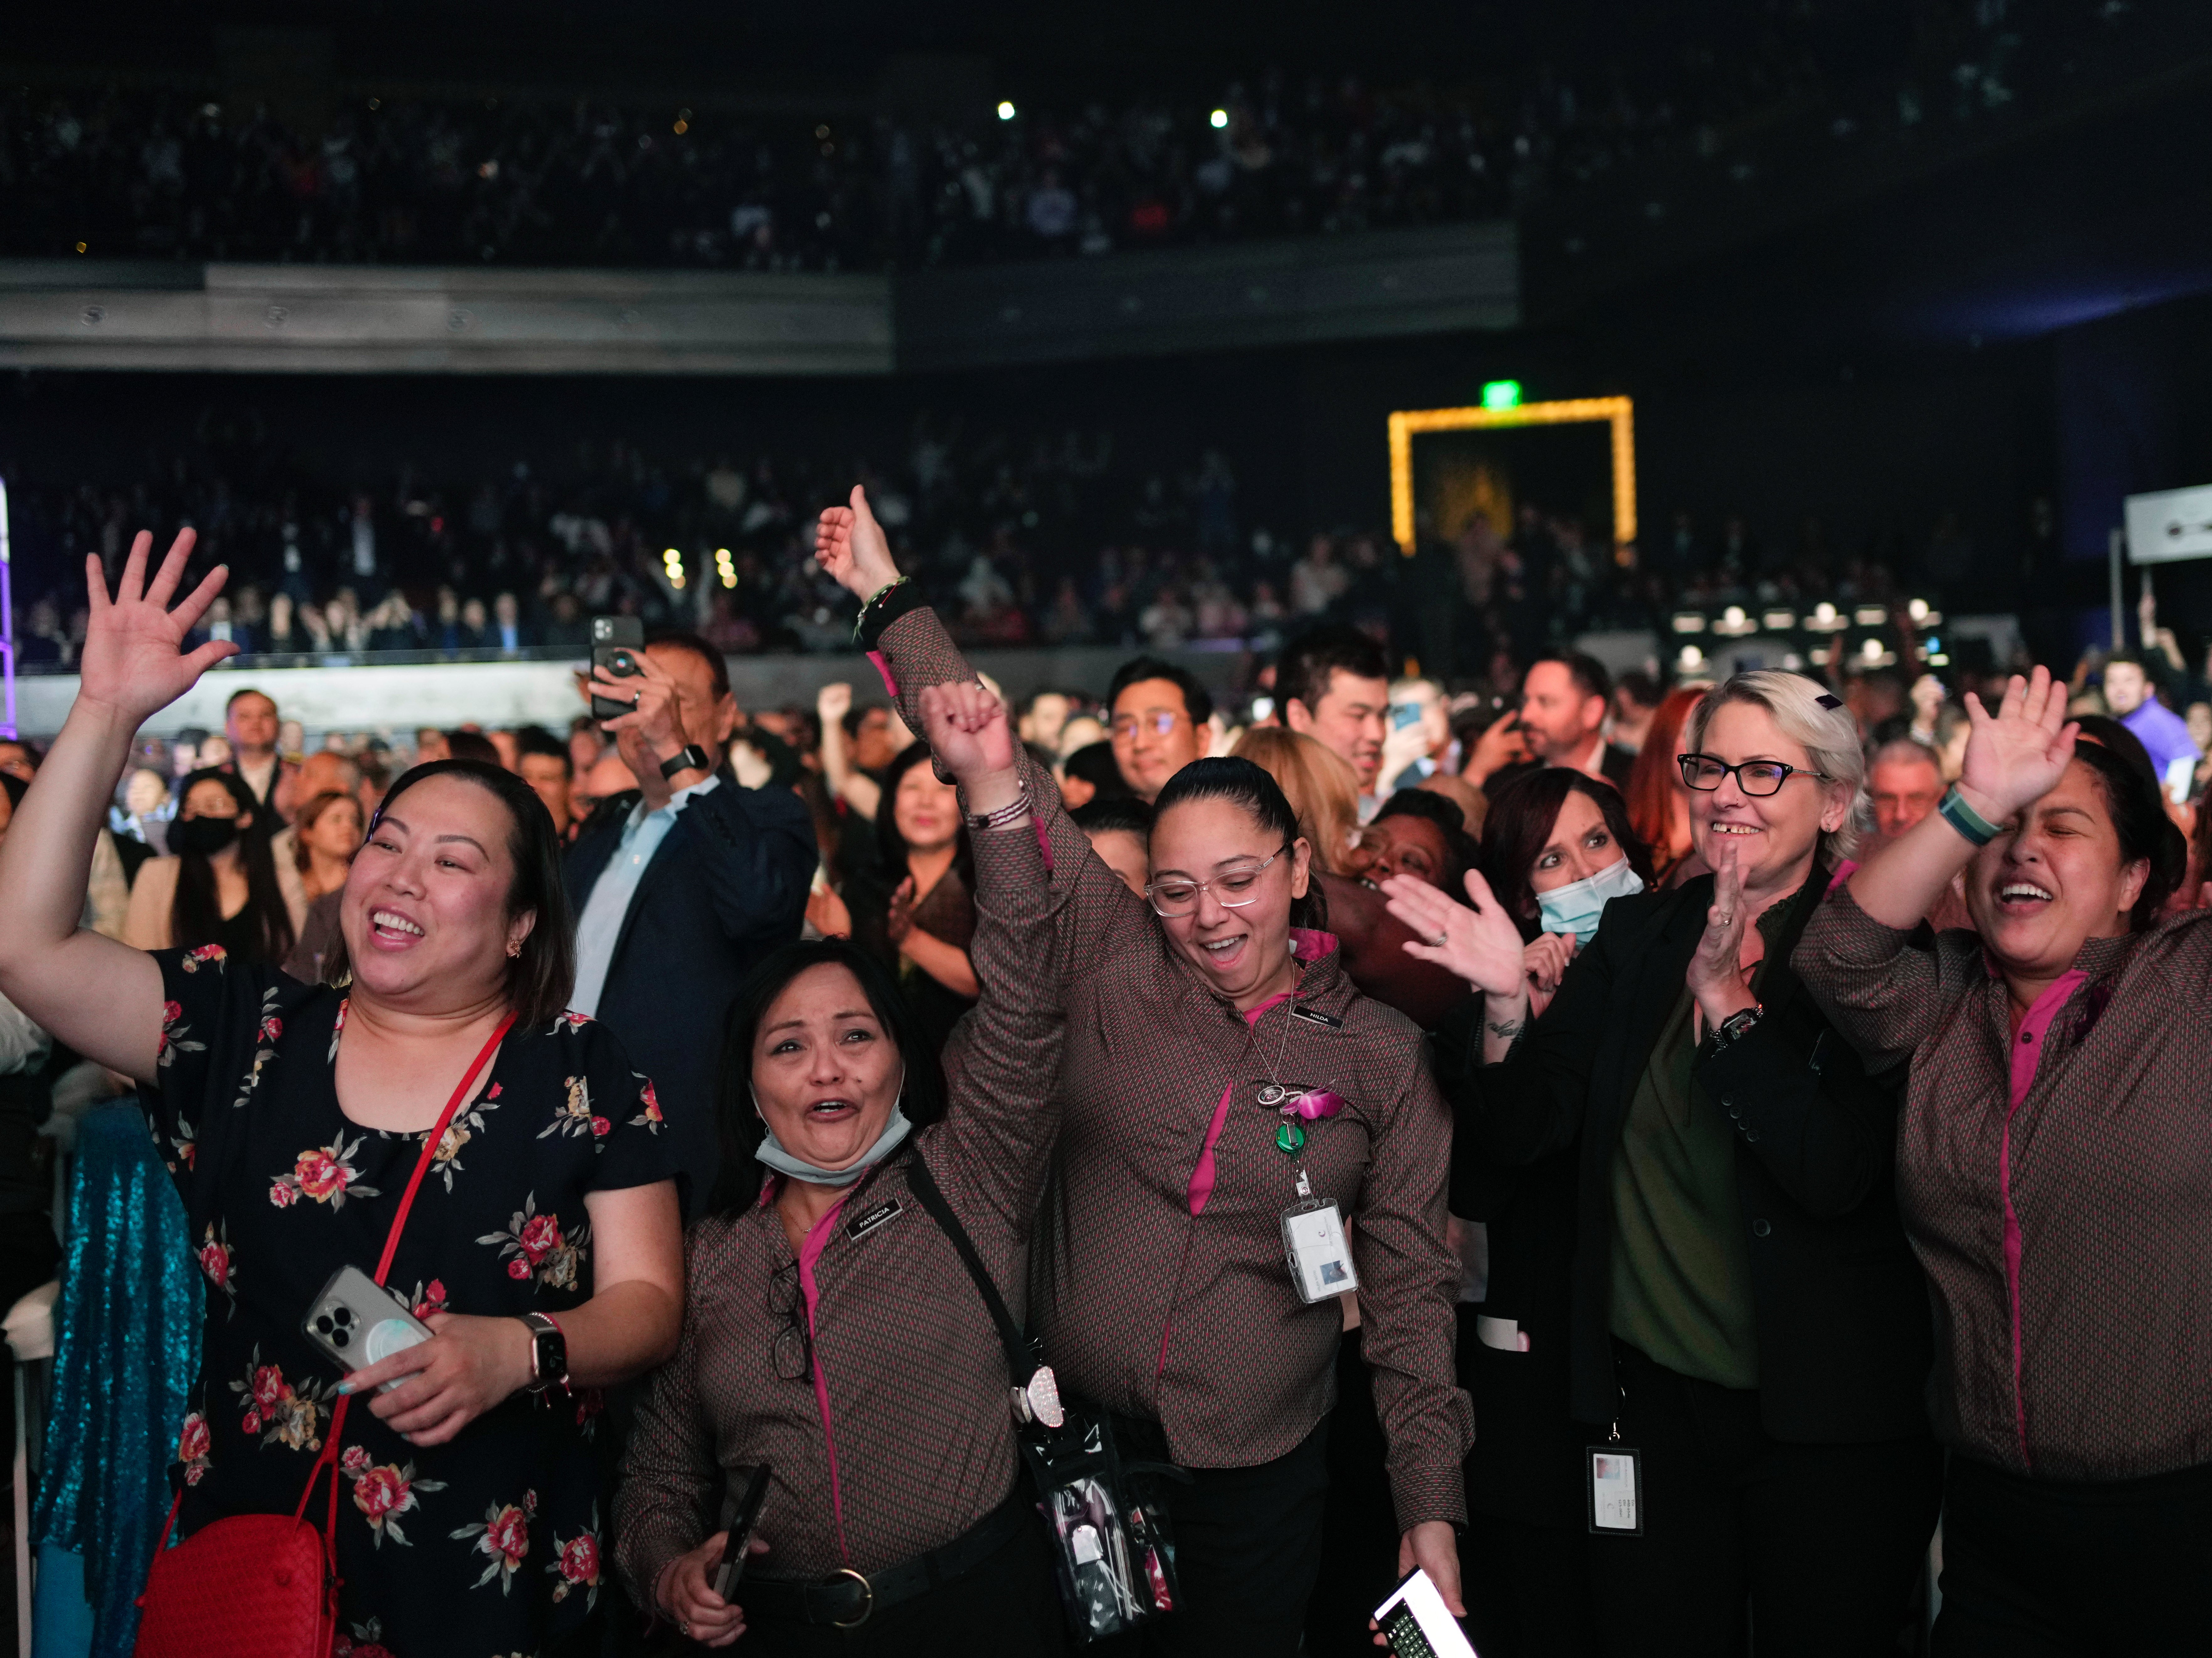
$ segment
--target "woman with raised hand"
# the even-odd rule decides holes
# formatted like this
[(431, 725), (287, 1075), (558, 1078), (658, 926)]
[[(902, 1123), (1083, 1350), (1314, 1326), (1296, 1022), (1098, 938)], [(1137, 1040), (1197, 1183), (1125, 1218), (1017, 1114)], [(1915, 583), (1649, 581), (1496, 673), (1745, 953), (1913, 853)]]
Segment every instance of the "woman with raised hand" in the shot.
[[(1062, 1028), (1058, 1003), (1035, 967), (1051, 951), (1050, 890), (1031, 820), (1017, 811), (973, 836), (978, 925), (971, 950), (982, 997), (939, 1054), (873, 956), (840, 940), (790, 944), (762, 963), (731, 1009), (720, 1089), (723, 1156), (711, 1213), (690, 1233), (686, 1326), (678, 1356), (647, 1384), (617, 1501), (618, 1562), (637, 1599), (711, 1647), (744, 1642), (771, 1653), (1024, 1655), (1059, 1651), (1064, 1638), (1051, 1550), (1015, 1447), (1006, 1351), (985, 1301), (925, 1196), (937, 1190), (1012, 1309), (1024, 1304), (1026, 1244), (1058, 1119), (1050, 1103)], [(971, 683), (928, 689), (920, 710), (931, 749), (975, 796), (1018, 799), (1012, 736), (998, 701)], [(765, 1464), (771, 1480), (756, 1534), (763, 1552), (726, 1600), (711, 1588), (727, 1538), (711, 1521), (729, 1485)]]
[[(594, 1436), (599, 1389), (635, 1376), (672, 1352), (680, 1327), (683, 1263), (673, 1169), (653, 1093), (601, 1027), (563, 1012), (574, 959), (551, 824), (526, 785), (496, 768), (459, 760), (415, 768), (393, 784), (347, 878), (329, 984), (308, 986), (212, 945), (145, 954), (77, 926), (94, 841), (137, 728), (235, 647), (180, 646), (224, 580), (220, 567), (171, 610), (194, 537), (187, 529), (148, 581), (149, 536), (137, 537), (112, 602), (97, 558), (87, 560), (90, 617), (77, 700), (0, 849), (0, 989), (64, 1043), (137, 1082), (158, 1149), (174, 1175), (207, 1284), (201, 1367), (179, 1447), (177, 1534), (237, 1515), (295, 1513), (313, 1479), (315, 1518), (336, 1493), (339, 1621), (351, 1640), (400, 1653), (598, 1652), (603, 1580)], [(433, 1334), (350, 1373), (301, 1327), (340, 1266), (374, 1270), (419, 1174), (386, 1282)]]
[[(1459, 1603), (1455, 1527), (1465, 1517), (1459, 1467), (1473, 1425), (1451, 1367), (1457, 1262), (1444, 1242), (1449, 1122), (1412, 1023), (1352, 987), (1329, 935), (1304, 927), (1313, 853), (1275, 782), (1250, 762), (1223, 757), (1186, 765), (1157, 798), (1146, 898), (1130, 892), (1062, 811), (1049, 775), (1020, 755), (1016, 774), (963, 793), (970, 821), (1024, 810), (1038, 815), (1050, 858), (1054, 932), (1050, 954), (1033, 967), (1067, 1015), (1057, 1178), (1040, 1228), (1033, 1315), (1063, 1388), (1115, 1413), (1130, 1444), (1192, 1471), (1170, 1497), (1183, 1604), (1150, 1638), (1153, 1651), (1294, 1654), (1317, 1564), (1327, 1480), (1324, 1443), (1340, 1318), (1333, 1282), (1358, 1290), (1390, 1467), (1402, 1569), (1424, 1566), (1455, 1609)], [(825, 570), (864, 601), (860, 636), (913, 724), (923, 689), (975, 678), (935, 616), (892, 566), (885, 540), (859, 490), (822, 515), (816, 551)], [(1285, 1261), (1285, 1219), (1332, 1206), (1351, 1230), (1351, 1258), (1313, 1250), (1310, 1278)]]
[[(2204, 1645), (2203, 1592), (2212, 1538), (2212, 1148), (2205, 1100), (2212, 1046), (2203, 1002), (2212, 975), (2212, 914), (2160, 914), (2187, 859), (2149, 769), (2074, 736), (2063, 685), (2042, 670), (2011, 680), (1995, 717), (1970, 693), (1963, 773), (1939, 807), (1861, 868), (1808, 926), (1797, 955), (1806, 982), (1871, 1065), (1911, 1061), (1897, 1169), (1902, 1212), (1936, 1310), (1936, 1428), (1949, 1451), (1944, 1497), (1944, 1563), (1935, 1651), (1946, 1656), (2199, 1651)], [(1960, 872), (1975, 930), (1929, 934), (1919, 920)]]
[(1468, 878), (1472, 911), (1403, 876), (1387, 884), (1395, 906), (1441, 944), (1408, 951), (1449, 963), (1483, 994), (1464, 1063), (1443, 1080), (1457, 1112), (1455, 1163), (1528, 1166), (1571, 1148), (1578, 1162), (1568, 1339), (1571, 1408), (1591, 1437), (1638, 1453), (1640, 1530), (1590, 1539), (1591, 1600), (1607, 1653), (1708, 1655), (1731, 1649), (1749, 1611), (1762, 1654), (1873, 1654), (1894, 1640), (1935, 1521), (1940, 1462), (1921, 1401), (1930, 1346), (1926, 1302), (1898, 1217), (1893, 1181), (1898, 1101), (1894, 1079), (1870, 1078), (1797, 978), (1798, 941), (1850, 846), (1864, 768), (1854, 720), (1812, 681), (1782, 672), (1738, 674), (1709, 693), (1692, 715), (1678, 763), (1691, 793), (1695, 848), (1716, 871), (1672, 890), (1612, 897), (1541, 1017), (1532, 1023), (1522, 927), (1479, 874)]

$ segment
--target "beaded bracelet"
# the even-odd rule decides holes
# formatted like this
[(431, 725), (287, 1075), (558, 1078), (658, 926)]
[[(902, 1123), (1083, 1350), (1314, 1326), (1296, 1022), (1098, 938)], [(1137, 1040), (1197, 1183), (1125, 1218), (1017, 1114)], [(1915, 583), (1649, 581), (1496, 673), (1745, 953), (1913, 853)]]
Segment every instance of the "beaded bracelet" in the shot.
[(857, 616), (854, 631), (854, 644), (859, 643), (869, 616), (888, 595), (908, 581), (908, 576), (901, 574), (882, 586), (864, 601)]

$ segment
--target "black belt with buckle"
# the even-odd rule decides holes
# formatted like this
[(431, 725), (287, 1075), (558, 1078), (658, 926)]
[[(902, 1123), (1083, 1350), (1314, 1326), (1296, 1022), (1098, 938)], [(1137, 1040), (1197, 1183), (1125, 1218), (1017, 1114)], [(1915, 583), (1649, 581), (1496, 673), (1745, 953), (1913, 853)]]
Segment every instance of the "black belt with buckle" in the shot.
[(732, 1596), (750, 1617), (847, 1628), (858, 1627), (871, 1617), (968, 1573), (1010, 1541), (1025, 1524), (1037, 1523), (1034, 1504), (1019, 1486), (995, 1509), (960, 1537), (927, 1553), (866, 1576), (849, 1567), (826, 1579), (806, 1581), (747, 1578), (734, 1587)]

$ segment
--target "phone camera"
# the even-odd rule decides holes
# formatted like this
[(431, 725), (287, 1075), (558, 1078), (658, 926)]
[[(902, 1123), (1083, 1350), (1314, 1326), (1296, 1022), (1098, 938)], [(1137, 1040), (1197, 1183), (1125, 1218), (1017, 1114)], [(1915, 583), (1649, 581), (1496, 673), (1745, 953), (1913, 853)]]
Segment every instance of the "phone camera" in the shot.
[(351, 1339), (350, 1333), (341, 1327), (331, 1334), (330, 1339), (334, 1345), (342, 1349), (349, 1345)]
[(353, 1321), (353, 1314), (349, 1309), (342, 1306), (334, 1309), (330, 1317), (340, 1327), (349, 1326)]
[(326, 1336), (331, 1333), (333, 1327), (333, 1318), (329, 1315), (325, 1314), (316, 1318), (313, 1327), (319, 1333)]

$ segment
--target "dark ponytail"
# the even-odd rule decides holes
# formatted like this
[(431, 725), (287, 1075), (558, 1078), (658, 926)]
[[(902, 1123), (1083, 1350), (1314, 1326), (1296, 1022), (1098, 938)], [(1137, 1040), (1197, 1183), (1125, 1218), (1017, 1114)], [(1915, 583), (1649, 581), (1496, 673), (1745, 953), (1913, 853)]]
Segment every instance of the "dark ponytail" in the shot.
[[(1156, 826), (1176, 805), (1209, 799), (1228, 800), (1242, 808), (1279, 844), (1288, 846), (1300, 836), (1297, 817), (1273, 775), (1254, 762), (1233, 756), (1195, 760), (1176, 772), (1152, 803)], [(1322, 861), (1316, 848), (1312, 851), (1307, 894), (1291, 902), (1290, 921), (1293, 927), (1320, 931), (1328, 928), (1327, 901), (1319, 879)]]
[(2142, 932), (2155, 924), (2166, 902), (2185, 879), (2188, 861), (2187, 843), (2166, 812), (2158, 779), (2147, 762), (2139, 763), (2095, 740), (2076, 743), (2074, 758), (2089, 768), (2096, 776), (2115, 830), (2123, 865), (2142, 860), (2150, 867), (2143, 889), (2130, 914), (2130, 929)]

